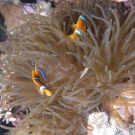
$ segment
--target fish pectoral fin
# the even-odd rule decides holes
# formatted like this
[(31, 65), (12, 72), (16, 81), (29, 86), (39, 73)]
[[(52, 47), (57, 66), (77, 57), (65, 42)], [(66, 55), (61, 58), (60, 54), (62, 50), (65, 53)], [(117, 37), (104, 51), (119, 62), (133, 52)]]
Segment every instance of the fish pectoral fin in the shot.
[(76, 24), (72, 24), (71, 26), (71, 30), (74, 31), (76, 27)]
[(33, 80), (36, 75), (34, 70), (32, 70), (32, 78)]
[(40, 88), (39, 87), (35, 85), (36, 88), (40, 94), (40, 95), (44, 95), (44, 92), (40, 90)]

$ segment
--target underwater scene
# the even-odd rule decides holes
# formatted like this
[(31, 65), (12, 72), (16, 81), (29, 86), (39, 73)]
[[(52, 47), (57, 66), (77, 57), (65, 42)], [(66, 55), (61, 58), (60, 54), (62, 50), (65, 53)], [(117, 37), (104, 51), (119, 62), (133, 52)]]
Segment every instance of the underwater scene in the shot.
[(135, 135), (135, 49), (135, 0), (0, 0), (0, 135)]

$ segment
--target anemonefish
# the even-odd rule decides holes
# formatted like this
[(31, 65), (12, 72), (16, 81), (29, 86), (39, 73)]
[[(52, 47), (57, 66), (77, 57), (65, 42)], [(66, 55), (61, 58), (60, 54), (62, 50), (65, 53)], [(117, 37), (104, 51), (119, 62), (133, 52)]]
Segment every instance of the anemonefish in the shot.
[(41, 95), (47, 94), (45, 95), (50, 96), (52, 95), (52, 93), (49, 87), (42, 82), (41, 81), (40, 72), (42, 74), (43, 78), (46, 78), (46, 76), (44, 72), (42, 72), (44, 71), (40, 69), (37, 65), (37, 63), (36, 65), (33, 61), (32, 64), (33, 66), (34, 64), (35, 68), (36, 69), (32, 70), (32, 79), (34, 83), (36, 88)]
[[(72, 25), (72, 28), (74, 28), (75, 29), (74, 32), (69, 36), (71, 39), (80, 39), (82, 37), (82, 34), (81, 31), (86, 31), (86, 22), (87, 20), (86, 20), (86, 17), (84, 15), (80, 15), (80, 17), (78, 18), (77, 24)], [(80, 30), (82, 30), (80, 31)]]

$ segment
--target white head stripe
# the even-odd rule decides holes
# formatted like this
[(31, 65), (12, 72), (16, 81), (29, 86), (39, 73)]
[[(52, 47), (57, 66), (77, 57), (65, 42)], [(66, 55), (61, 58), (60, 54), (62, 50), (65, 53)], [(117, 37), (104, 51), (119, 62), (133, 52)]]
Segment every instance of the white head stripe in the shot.
[(86, 19), (86, 17), (81, 15), (79, 18), (84, 21), (87, 22)]
[(82, 34), (80, 30), (76, 29), (75, 32), (80, 36), (82, 36)]
[(44, 88), (47, 89), (47, 87), (43, 85), (40, 87), (40, 91), (44, 92), (43, 91)]

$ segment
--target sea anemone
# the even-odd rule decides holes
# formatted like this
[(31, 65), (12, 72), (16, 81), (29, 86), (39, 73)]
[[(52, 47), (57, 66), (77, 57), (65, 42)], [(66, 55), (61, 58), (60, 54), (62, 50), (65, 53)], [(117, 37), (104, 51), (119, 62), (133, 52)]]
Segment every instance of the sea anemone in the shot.
[[(134, 69), (135, 63), (134, 58), (135, 56), (134, 41), (135, 32), (134, 28), (135, 24), (134, 22), (135, 18), (133, 9), (129, 12), (121, 8), (121, 3), (117, 4), (107, 0), (76, 0), (71, 4), (64, 0), (55, 11), (56, 17), (48, 17), (37, 15), (26, 15), (22, 18), (25, 23), (22, 25), (14, 29), (12, 34), (8, 34), (10, 42), (6, 44), (10, 46), (8, 60), (5, 65), (6, 74), (5, 72), (1, 81), (9, 86), (4, 90), (2, 90), (1, 94), (6, 94), (0, 101), (3, 102), (7, 100), (9, 96), (13, 98), (2, 107), (11, 109), (16, 107), (14, 115), (16, 115), (23, 112), (23, 118), (22, 125), (18, 127), (12, 128), (0, 126), (11, 130), (12, 134), (17, 134), (22, 135), (30, 133), (34, 135), (53, 135), (57, 134), (66, 135), (82, 135), (86, 134), (88, 130), (92, 130), (92, 126), (87, 127), (87, 120), (89, 115), (93, 110), (102, 111), (108, 111), (110, 115), (114, 118), (117, 124), (121, 127), (125, 124), (128, 124), (128, 120), (130, 116), (130, 112), (128, 111), (124, 120), (115, 109), (115, 106), (124, 106), (127, 111), (129, 106), (134, 106), (135, 95), (134, 90), (135, 86), (134, 82), (135, 68)], [(33, 61), (46, 72), (47, 80), (43, 82), (50, 87), (53, 93), (51, 97), (41, 96), (36, 89), (32, 80), (31, 75), (33, 67), (31, 63)], [(80, 14), (86, 15), (87, 21), (87, 32), (82, 32), (82, 36), (81, 40), (72, 40), (67, 36), (72, 33), (70, 28), (71, 24), (76, 22)]]

